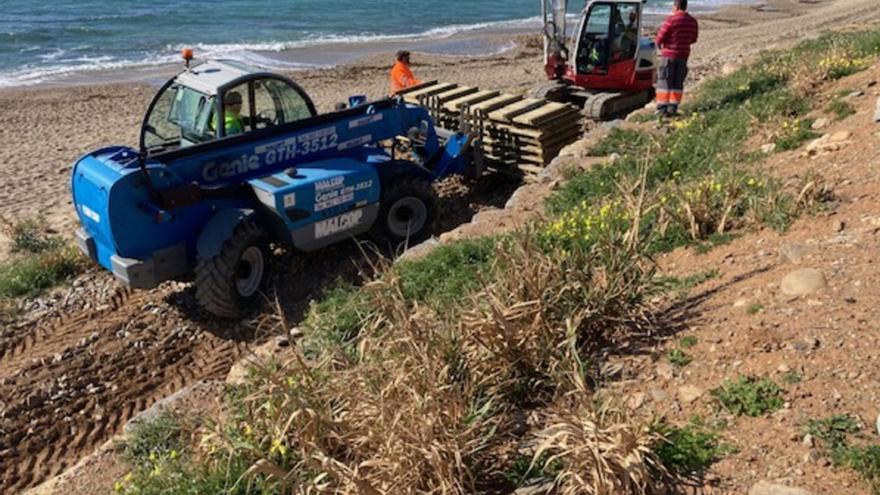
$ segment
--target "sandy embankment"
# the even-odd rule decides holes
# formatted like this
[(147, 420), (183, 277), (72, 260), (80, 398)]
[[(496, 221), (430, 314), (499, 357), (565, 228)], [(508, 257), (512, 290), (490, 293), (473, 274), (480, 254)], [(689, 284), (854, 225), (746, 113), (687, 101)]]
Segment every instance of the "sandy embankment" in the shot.
[[(81, 153), (114, 144), (136, 144), (141, 118), (155, 90), (145, 84), (114, 84), (57, 88), (0, 89), (0, 166), (5, 180), (0, 183), (0, 211), (5, 217), (44, 216), (54, 229), (67, 235), (72, 231), (75, 217), (70, 201), (68, 183), (71, 164)], [(717, 14), (700, 16), (703, 30), (700, 43), (695, 47), (692, 75), (702, 77), (728, 62), (734, 62), (769, 47), (791, 44), (825, 30), (880, 20), (877, 0), (770, 0), (764, 4), (729, 8)], [(423, 79), (440, 79), (517, 93), (524, 93), (543, 80), (539, 47), (536, 39), (502, 55), (480, 58), (416, 55), (416, 73)], [(331, 69), (291, 73), (325, 112), (348, 94), (366, 94), (375, 98), (383, 96), (387, 86), (387, 72), (391, 55), (385, 54), (370, 57), (353, 64)], [(6, 239), (0, 233), (0, 259), (4, 259)]]

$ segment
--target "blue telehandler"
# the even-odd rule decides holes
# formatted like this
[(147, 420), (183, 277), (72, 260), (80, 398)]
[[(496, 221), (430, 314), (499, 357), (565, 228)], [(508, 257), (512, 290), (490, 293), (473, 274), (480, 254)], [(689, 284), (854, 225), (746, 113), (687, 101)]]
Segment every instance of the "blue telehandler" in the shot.
[(480, 167), (479, 144), (474, 136), (437, 130), (426, 109), (393, 98), (368, 103), (356, 98), (344, 109), (319, 116), (311, 99), (293, 80), (231, 61), (209, 60), (192, 68), (188, 67), (160, 89), (149, 106), (140, 133), (140, 149), (109, 147), (88, 154), (77, 160), (72, 173), (72, 198), (81, 224), (74, 236), (80, 249), (130, 288), (149, 289), (169, 280), (194, 277), (197, 300), (206, 310), (220, 317), (239, 318), (252, 308), (266, 279), (270, 243), (280, 243), (308, 253), (364, 233), (384, 244), (415, 243), (429, 236), (437, 213), (432, 181), (453, 174), (476, 175)]

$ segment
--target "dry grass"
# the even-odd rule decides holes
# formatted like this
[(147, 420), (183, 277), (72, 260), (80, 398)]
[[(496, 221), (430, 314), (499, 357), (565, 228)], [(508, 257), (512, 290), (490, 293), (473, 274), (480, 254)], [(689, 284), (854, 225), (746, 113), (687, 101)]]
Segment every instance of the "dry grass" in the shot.
[[(588, 479), (604, 493), (644, 493), (657, 471), (650, 445), (658, 439), (648, 431), (646, 418), (635, 419), (615, 408), (594, 408), (593, 392), (585, 383), (586, 363), (598, 346), (644, 326), (647, 307), (643, 299), (653, 286), (653, 270), (628, 229), (604, 236), (593, 245), (572, 251), (541, 248), (536, 231), (526, 230), (498, 244), (493, 258), (505, 266), (466, 296), (471, 303), (442, 314), (405, 296), (405, 287), (395, 270), (382, 270), (383, 275), (362, 287), (372, 309), (357, 334), (355, 352), (324, 352), (320, 361), (310, 361), (300, 354), (288, 363), (268, 365), (256, 371), (254, 380), (242, 390), (237, 413), (208, 438), (204, 448), (217, 463), (231, 455), (246, 458), (252, 467), (239, 483), (280, 487), (284, 493), (424, 493), (469, 494), (513, 489), (505, 476), (522, 444), (541, 445), (535, 459), (548, 452), (561, 466), (555, 481), (564, 493), (582, 493), (572, 489), (580, 479)], [(539, 418), (534, 424), (523, 425), (523, 416)]]

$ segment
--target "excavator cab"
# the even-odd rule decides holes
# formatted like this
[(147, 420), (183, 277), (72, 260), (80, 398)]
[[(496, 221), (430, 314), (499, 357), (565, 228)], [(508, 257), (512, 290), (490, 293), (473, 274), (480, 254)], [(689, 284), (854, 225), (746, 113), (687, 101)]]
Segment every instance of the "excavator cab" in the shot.
[(581, 21), (576, 42), (573, 69), (569, 75), (574, 78), (577, 85), (598, 89), (621, 89), (631, 85), (638, 65), (642, 12), (642, 2), (596, 1), (589, 4)]
[(656, 79), (656, 50), (653, 41), (642, 37), (644, 0), (590, 0), (582, 11), (577, 29), (570, 40), (566, 27), (567, 0), (542, 0), (545, 47), (545, 71), (551, 83), (543, 85), (532, 94), (537, 97), (574, 104), (586, 110), (586, 115), (597, 120), (604, 120), (634, 109), (648, 102), (653, 96), (653, 86)]

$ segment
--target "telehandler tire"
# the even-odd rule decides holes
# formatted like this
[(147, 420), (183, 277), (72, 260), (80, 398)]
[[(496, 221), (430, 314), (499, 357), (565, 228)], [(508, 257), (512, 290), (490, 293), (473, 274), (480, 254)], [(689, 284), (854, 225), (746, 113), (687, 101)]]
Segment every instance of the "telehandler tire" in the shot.
[(381, 246), (386, 246), (390, 244), (392, 248), (396, 248), (404, 242), (411, 246), (415, 245), (427, 239), (432, 234), (434, 221), (436, 216), (437, 196), (429, 180), (416, 177), (404, 177), (391, 184), (382, 194), (379, 213), (378, 217), (370, 232), (371, 237)]
[(246, 221), (238, 225), (230, 238), (226, 240), (219, 254), (209, 259), (199, 261), (196, 268), (196, 297), (199, 304), (212, 314), (226, 318), (237, 318), (243, 316), (252, 309), (260, 296), (260, 290), (265, 283), (269, 260), (268, 245), (268, 237), (265, 231), (252, 221)]

